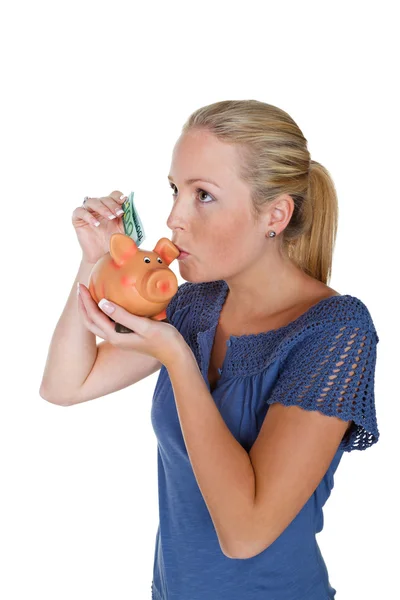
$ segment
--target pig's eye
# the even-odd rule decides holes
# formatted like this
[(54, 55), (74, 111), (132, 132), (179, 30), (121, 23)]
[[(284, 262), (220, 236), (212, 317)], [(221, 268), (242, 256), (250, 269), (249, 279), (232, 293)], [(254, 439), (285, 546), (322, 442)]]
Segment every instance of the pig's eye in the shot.
[(163, 264), (161, 259), (158, 257), (157, 256), (157, 261), (161, 264)]
[(144, 259), (143, 259), (145, 263), (150, 263), (151, 261), (149, 257), (144, 257)]

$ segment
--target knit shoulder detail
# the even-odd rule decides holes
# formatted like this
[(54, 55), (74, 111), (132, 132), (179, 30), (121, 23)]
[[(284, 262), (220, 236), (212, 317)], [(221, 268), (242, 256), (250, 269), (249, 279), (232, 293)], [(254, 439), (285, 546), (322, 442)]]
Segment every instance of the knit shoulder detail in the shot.
[(187, 307), (191, 305), (193, 301), (193, 295), (195, 291), (198, 284), (190, 282), (185, 282), (178, 286), (178, 290), (172, 298), (167, 306), (166, 311), (167, 318), (170, 323), (175, 325), (175, 313), (179, 312), (182, 309)]
[(376, 414), (374, 387), (378, 337), (368, 310), (362, 302), (357, 299), (357, 303), (346, 305), (345, 315), (335, 303), (335, 309), (328, 319), (322, 325), (319, 317), (306, 325), (303, 335), (299, 331), (280, 367), (278, 378), (271, 394), (266, 401), (269, 405), (278, 402), (288, 406), (297, 406), (306, 410), (316, 410), (328, 416), (335, 416), (346, 421), (352, 421), (351, 426), (342, 440), (340, 446), (344, 451), (364, 450), (377, 442), (379, 438)]

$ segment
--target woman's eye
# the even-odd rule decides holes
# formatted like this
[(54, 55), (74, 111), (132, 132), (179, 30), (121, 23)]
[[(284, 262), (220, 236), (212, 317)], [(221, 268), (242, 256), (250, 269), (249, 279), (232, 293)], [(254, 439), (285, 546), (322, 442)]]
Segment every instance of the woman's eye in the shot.
[(211, 195), (204, 190), (197, 188), (196, 190), (196, 194), (200, 194), (203, 193), (211, 199), (209, 202), (203, 202), (203, 200), (200, 201), (203, 203), (208, 203), (213, 201), (213, 199)]
[[(195, 190), (197, 195), (199, 195), (201, 193), (203, 193), (211, 199), (212, 200), (206, 201), (200, 200), (201, 203), (206, 204), (214, 201), (214, 199), (209, 193), (204, 190), (200, 188), (198, 188)], [(170, 187), (174, 190), (175, 186), (176, 187), (174, 184), (170, 183)], [(176, 194), (175, 192), (171, 195), (175, 196)]]

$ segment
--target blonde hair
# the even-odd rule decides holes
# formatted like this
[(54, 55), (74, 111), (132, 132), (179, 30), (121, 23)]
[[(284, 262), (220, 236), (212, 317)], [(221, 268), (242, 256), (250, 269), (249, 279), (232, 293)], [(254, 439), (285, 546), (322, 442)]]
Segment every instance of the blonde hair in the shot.
[(294, 202), (294, 209), (290, 221), (280, 235), (275, 240), (281, 239), (281, 248), (296, 265), (309, 275), (326, 284), (331, 276), (332, 259), (338, 224), (338, 203), (334, 183), (328, 171), (319, 163), (311, 159), (306, 139), (296, 123), (285, 111), (267, 103), (251, 99), (221, 101), (200, 108), (191, 114), (182, 128), (182, 134), (194, 129), (206, 129), (222, 142), (236, 144), (240, 159), (240, 171), (238, 175), (251, 189), (252, 206), (254, 219), (258, 220), (263, 208), (284, 193), (290, 195)]

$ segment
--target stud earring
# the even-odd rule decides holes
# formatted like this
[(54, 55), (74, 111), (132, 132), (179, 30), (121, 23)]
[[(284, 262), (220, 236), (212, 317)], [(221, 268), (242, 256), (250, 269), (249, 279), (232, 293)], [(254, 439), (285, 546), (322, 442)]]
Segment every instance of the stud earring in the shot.
[(268, 235), (270, 236), (268, 237), (272, 237), (276, 236), (276, 232), (274, 231), (270, 231)]

